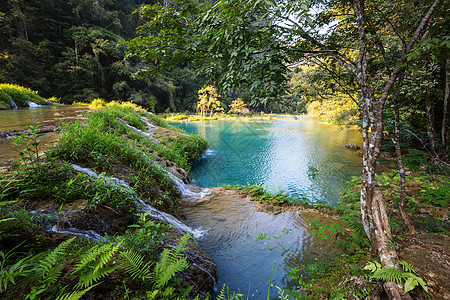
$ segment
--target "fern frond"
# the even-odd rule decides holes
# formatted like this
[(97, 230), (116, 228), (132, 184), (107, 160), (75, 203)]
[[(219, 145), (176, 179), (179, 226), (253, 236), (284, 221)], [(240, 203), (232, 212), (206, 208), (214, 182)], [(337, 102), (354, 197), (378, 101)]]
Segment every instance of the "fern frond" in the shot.
[(186, 245), (188, 241), (191, 237), (192, 236), (189, 232), (181, 237), (179, 242), (178, 243), (176, 249), (175, 247), (175, 252), (178, 253), (187, 249)]
[(148, 299), (151, 300), (155, 299), (159, 292), (159, 290), (154, 290), (152, 291), (148, 291), (146, 292), (147, 296)]
[(187, 258), (180, 252), (185, 250), (187, 242), (191, 236), (189, 233), (182, 237), (176, 247), (172, 249), (166, 249), (162, 252), (160, 260), (156, 264), (151, 276), (155, 283), (157, 288), (161, 288), (165, 286), (168, 282), (175, 274), (177, 272), (183, 271), (188, 268)]
[(120, 246), (120, 242), (119, 244), (113, 247), (112, 248), (110, 251), (105, 251), (103, 254), (102, 252), (98, 260), (97, 264), (94, 269), (94, 273), (96, 272), (107, 264), (115, 253), (119, 248)]
[(399, 260), (396, 262), (401, 265), (403, 270), (406, 272), (416, 273), (416, 272), (411, 265), (407, 262), (403, 260)]
[(75, 287), (76, 288), (86, 288), (90, 286), (95, 282), (106, 276), (111, 273), (117, 269), (117, 267), (113, 266), (107, 266), (109, 267), (104, 267), (95, 272), (88, 272), (83, 274), (79, 276), (79, 281)]
[(178, 259), (177, 260), (172, 262), (168, 265), (164, 267), (160, 266), (160, 270), (159, 277), (155, 278), (156, 285), (159, 289), (160, 288), (164, 287), (175, 274), (177, 272), (184, 271), (188, 266), (187, 259), (185, 256), (184, 258)]
[(226, 284), (224, 284), (221, 290), (219, 295), (217, 296), (216, 300), (225, 300), (226, 286)]
[(95, 246), (88, 250), (80, 259), (80, 263), (76, 265), (76, 268), (74, 272), (82, 272), (79, 278), (79, 283), (74, 287), (79, 288), (86, 288), (107, 275), (113, 272), (117, 267), (110, 266), (106, 266), (110, 261), (121, 245), (119, 244), (115, 246), (112, 244), (105, 244), (101, 246)]
[(80, 261), (80, 262), (75, 265), (75, 268), (74, 273), (82, 270), (86, 268), (86, 266), (95, 261), (96, 261), (98, 256), (110, 250), (113, 246), (113, 244), (111, 244), (107, 243), (107, 244), (100, 245), (96, 245), (92, 247), (81, 256)]
[[(49, 278), (45, 278), (49, 272), (54, 266), (58, 261), (59, 257), (64, 254), (69, 245), (74, 241), (75, 237), (72, 238), (63, 242), (59, 245), (53, 250), (49, 253), (39, 262), (35, 268), (33, 268), (33, 272), (34, 272), (41, 275), (44, 279), (44, 280)], [(52, 273), (53, 277), (54, 276), (59, 274), (54, 274)]]
[(408, 276), (404, 275), (406, 274), (403, 270), (395, 268), (382, 268), (384, 269), (379, 269), (374, 272), (371, 277), (371, 279), (387, 281), (398, 283), (399, 283), (404, 279), (408, 277)]
[(76, 300), (81, 299), (82, 296), (86, 294), (89, 290), (101, 283), (97, 283), (97, 284), (91, 286), (83, 290), (79, 291), (74, 291), (70, 293), (66, 293), (61, 295), (56, 298), (56, 300)]
[(64, 266), (63, 264), (58, 264), (49, 270), (49, 271), (46, 275), (42, 283), (47, 286), (48, 284), (48, 286), (56, 282), (59, 278), (63, 270)]
[(139, 253), (131, 250), (127, 250), (120, 254), (121, 259), (119, 263), (122, 268), (124, 268), (125, 272), (131, 275), (131, 279), (139, 278), (143, 280), (147, 279), (151, 272), (150, 267), (151, 269), (151, 261), (144, 264), (144, 260), (143, 256)]
[(367, 270), (371, 270), (369, 271), (374, 272), (380, 269), (382, 269), (382, 268), (381, 264), (376, 261), (372, 261), (374, 262), (368, 262), (366, 266), (362, 269)]

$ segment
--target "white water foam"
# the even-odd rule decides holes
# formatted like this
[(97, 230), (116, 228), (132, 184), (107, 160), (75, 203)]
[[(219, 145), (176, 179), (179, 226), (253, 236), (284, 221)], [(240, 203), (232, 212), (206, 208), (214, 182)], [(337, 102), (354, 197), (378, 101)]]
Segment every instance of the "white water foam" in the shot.
[(141, 120), (145, 123), (149, 130), (155, 129), (158, 127), (154, 125), (147, 120), (147, 118), (141, 117)]
[(119, 118), (120, 121), (124, 123), (127, 127), (136, 132), (144, 136), (148, 139), (153, 143), (159, 143), (159, 141), (152, 136), (152, 135), (137, 128), (133, 126), (128, 124), (127, 122), (122, 119)]
[(176, 229), (183, 232), (188, 232), (192, 234), (194, 238), (199, 238), (203, 236), (205, 232), (200, 229), (193, 229), (183, 223), (177, 219), (173, 216), (169, 214), (158, 210), (152, 206), (146, 203), (141, 199), (136, 196), (128, 183), (123, 180), (113, 177), (106, 176), (101, 174), (97, 174), (96, 172), (91, 169), (82, 167), (75, 164), (72, 164), (74, 170), (92, 177), (102, 180), (107, 183), (117, 186), (120, 186), (124, 189), (131, 192), (131, 195), (135, 202), (138, 209), (142, 212), (147, 213), (152, 217), (166, 222), (172, 225)]
[(27, 104), (30, 105), (28, 106), (32, 108), (42, 106), (36, 103), (31, 101), (27, 101)]
[(62, 234), (66, 234), (71, 235), (80, 236), (88, 239), (102, 241), (106, 241), (107, 239), (96, 232), (92, 230), (81, 230), (71, 227), (72, 228), (67, 228), (61, 229), (60, 227), (59, 229), (57, 225), (54, 225), (49, 231), (56, 233)]

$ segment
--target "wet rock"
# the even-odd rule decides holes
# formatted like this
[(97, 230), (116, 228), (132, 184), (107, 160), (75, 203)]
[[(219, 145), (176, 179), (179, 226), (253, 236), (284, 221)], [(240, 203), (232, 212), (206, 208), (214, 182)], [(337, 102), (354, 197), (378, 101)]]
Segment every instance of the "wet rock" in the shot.
[[(11, 138), (11, 137), (19, 135), (26, 131), (27, 134), (31, 134), (32, 133), (30, 129), (18, 129), (14, 130), (0, 131), (0, 138)], [(47, 133), (51, 132), (60, 131), (62, 127), (58, 126), (46, 126), (38, 128), (38, 133)]]
[(361, 147), (355, 144), (349, 143), (344, 145), (346, 146), (345, 147), (349, 149), (356, 150), (360, 149)]

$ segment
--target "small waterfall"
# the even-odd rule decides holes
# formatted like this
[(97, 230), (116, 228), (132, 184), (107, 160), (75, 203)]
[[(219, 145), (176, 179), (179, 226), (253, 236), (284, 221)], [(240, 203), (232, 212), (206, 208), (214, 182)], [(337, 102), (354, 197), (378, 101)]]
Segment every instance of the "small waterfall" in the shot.
[(60, 234), (65, 234), (79, 236), (89, 239), (94, 240), (103, 241), (107, 241), (106, 237), (102, 236), (96, 232), (92, 230), (81, 230), (71, 227), (72, 228), (67, 228), (61, 229), (60, 227), (59, 229), (57, 225), (55, 225), (48, 231)]
[(124, 189), (130, 191), (133, 198), (139, 211), (146, 213), (148, 212), (149, 216), (166, 222), (172, 225), (176, 229), (182, 232), (188, 232), (192, 234), (194, 238), (198, 238), (204, 235), (204, 231), (197, 229), (193, 229), (183, 223), (177, 219), (173, 216), (164, 212), (158, 210), (137, 197), (128, 183), (124, 181), (114, 177), (105, 176), (101, 174), (98, 174), (94, 171), (88, 168), (84, 168), (73, 163), (73, 169), (78, 172), (83, 173), (89, 176), (102, 180), (106, 183), (113, 185), (120, 186)]
[(10, 99), (11, 104), (13, 108), (13, 109), (17, 109), (18, 107), (16, 103), (14, 102), (13, 98), (9, 95), (8, 95)]
[(27, 104), (30, 105), (28, 106), (32, 108), (42, 106), (36, 103), (31, 101), (27, 101)]
[(119, 118), (120, 121), (124, 123), (127, 127), (136, 132), (144, 136), (148, 139), (153, 143), (159, 143), (159, 141), (152, 136), (152, 135), (137, 128), (133, 126), (128, 124), (127, 122), (122, 119)]
[(181, 193), (184, 196), (188, 198), (198, 199), (202, 198), (211, 193), (211, 190), (207, 188), (201, 190), (201, 192), (195, 192), (190, 189), (182, 180), (167, 170), (167, 174), (171, 180), (174, 184), (177, 191)]
[(145, 124), (148, 128), (150, 130), (155, 129), (158, 127), (149, 122), (147, 118), (143, 117), (141, 117), (141, 119)]

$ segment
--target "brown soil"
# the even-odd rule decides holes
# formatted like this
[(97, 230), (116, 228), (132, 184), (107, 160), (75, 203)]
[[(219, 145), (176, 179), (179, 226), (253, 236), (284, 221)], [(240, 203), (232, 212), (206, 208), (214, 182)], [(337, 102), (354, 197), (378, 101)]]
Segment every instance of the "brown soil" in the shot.
[(450, 299), (450, 236), (443, 234), (427, 234), (424, 233), (415, 235), (407, 236), (405, 240), (401, 241), (398, 250), (399, 258), (408, 262), (414, 268), (418, 275), (427, 283), (429, 290), (428, 294), (420, 288), (414, 289), (411, 295), (414, 299)]

